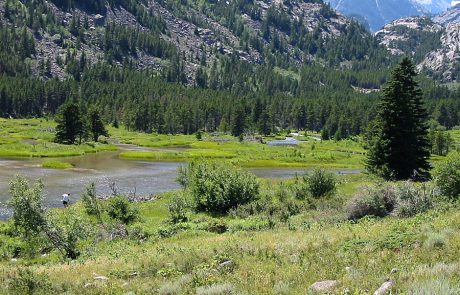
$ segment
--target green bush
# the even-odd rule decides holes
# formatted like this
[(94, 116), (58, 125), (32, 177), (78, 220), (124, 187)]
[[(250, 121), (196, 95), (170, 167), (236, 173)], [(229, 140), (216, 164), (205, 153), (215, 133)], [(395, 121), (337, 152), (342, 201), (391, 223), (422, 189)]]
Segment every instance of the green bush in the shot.
[(336, 178), (333, 172), (329, 172), (323, 169), (315, 169), (313, 172), (304, 176), (304, 181), (306, 185), (306, 188), (312, 197), (318, 198), (330, 195), (335, 191), (336, 185)]
[(433, 173), (434, 179), (436, 185), (439, 189), (441, 194), (452, 199), (458, 199), (460, 195), (460, 152), (453, 152), (448, 155), (444, 161), (438, 164)]
[(434, 189), (429, 187), (428, 185), (424, 184), (420, 188), (410, 183), (406, 182), (398, 186), (397, 191), (397, 200), (393, 214), (399, 217), (408, 217), (413, 216), (417, 214), (425, 212), (433, 207), (433, 200), (435, 196), (435, 192)]
[(26, 178), (18, 176), (10, 182), (10, 189), (9, 191), (12, 197), (9, 201), (9, 204), (13, 211), (13, 215), (12, 219), (16, 229), (20, 231), (23, 236), (27, 239), (35, 237), (40, 231), (43, 225), (46, 223), (45, 218), (45, 213), (46, 211), (43, 205), (43, 196), (42, 192), (44, 185), (42, 181), (38, 180), (34, 186), (30, 186)]
[(107, 212), (110, 218), (117, 220), (125, 224), (133, 223), (138, 217), (138, 211), (132, 208), (130, 204), (128, 199), (124, 196), (117, 196), (110, 199), (108, 205)]
[(103, 213), (102, 207), (98, 199), (97, 198), (96, 192), (95, 183), (93, 182), (86, 187), (85, 192), (81, 195), (82, 202), (85, 208), (86, 213), (91, 216), (95, 216), (97, 218), (98, 222), (102, 224), (102, 211)]
[(170, 221), (174, 223), (185, 222), (188, 220), (188, 216), (187, 218), (189, 206), (188, 202), (186, 198), (183, 194), (175, 194), (169, 201), (167, 204), (167, 207)]
[(226, 213), (231, 209), (243, 204), (249, 203), (257, 198), (259, 194), (259, 185), (255, 176), (245, 171), (222, 163), (210, 162), (190, 163), (187, 176), (189, 185), (189, 189), (194, 200), (197, 211), (205, 211), (213, 213)]
[(281, 221), (285, 222), (292, 216), (299, 214), (305, 210), (309, 208), (304, 202), (291, 198), (292, 199), (287, 199), (280, 202), (276, 202), (271, 199), (265, 199), (257, 200), (253, 202), (243, 205), (231, 210), (230, 213), (233, 217), (238, 218), (246, 218), (252, 216), (266, 216), (273, 217)]
[(18, 176), (10, 183), (10, 192), (12, 197), (9, 203), (14, 211), (13, 216), (13, 223), (15, 227), (26, 242), (26, 248), (36, 248), (34, 245), (41, 239), (59, 251), (67, 258), (76, 259), (79, 254), (77, 247), (77, 242), (87, 235), (84, 232), (84, 223), (76, 219), (78, 215), (69, 209), (57, 223), (56, 221), (57, 217), (53, 214), (47, 212), (43, 205), (43, 199), (42, 194), (43, 184), (40, 180), (33, 187), (29, 187), (28, 181), (22, 177)]
[(50, 294), (56, 292), (56, 290), (53, 290), (52, 285), (48, 277), (44, 274), (38, 274), (28, 269), (19, 269), (10, 279), (8, 283), (7, 292), (9, 294)]
[(383, 187), (365, 187), (360, 189), (354, 196), (350, 201), (347, 206), (347, 211), (348, 219), (352, 220), (356, 220), (366, 216), (384, 217), (390, 214), (393, 210), (395, 206), (396, 202), (396, 193), (395, 189), (391, 186), (385, 186)]
[(426, 184), (419, 186), (413, 183), (408, 182), (398, 185), (386, 184), (388, 185), (378, 185), (370, 187), (366, 187), (359, 190), (348, 204), (347, 210), (348, 218), (352, 220), (360, 219), (365, 216), (372, 216), (383, 217), (391, 214), (400, 217), (409, 217), (426, 211), (433, 207), (433, 200), (435, 197), (435, 190)]

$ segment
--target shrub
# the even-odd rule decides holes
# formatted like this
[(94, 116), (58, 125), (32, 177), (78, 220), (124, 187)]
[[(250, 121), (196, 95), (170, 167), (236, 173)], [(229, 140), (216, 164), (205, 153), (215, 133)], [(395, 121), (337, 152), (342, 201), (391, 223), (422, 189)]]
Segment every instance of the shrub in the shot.
[(35, 273), (28, 269), (19, 269), (17, 273), (12, 277), (8, 283), (8, 294), (35, 294), (39, 293), (42, 294), (53, 293), (56, 291), (52, 289), (52, 285), (48, 277), (44, 274), (39, 274)]
[(261, 215), (275, 217), (284, 222), (286, 222), (290, 217), (298, 214), (308, 208), (304, 202), (291, 198), (293, 199), (287, 199), (282, 202), (275, 202), (269, 198), (268, 200), (264, 199), (259, 200), (243, 205), (231, 210), (230, 213), (233, 217), (238, 218), (246, 218), (250, 216)]
[(444, 161), (438, 164), (433, 173), (435, 182), (441, 193), (443, 195), (452, 199), (458, 199), (460, 195), (460, 152), (453, 152), (448, 155)]
[(426, 211), (433, 207), (433, 200), (435, 196), (435, 190), (424, 184), (420, 187), (410, 182), (407, 182), (397, 186), (389, 184), (387, 185), (379, 185), (371, 187), (367, 187), (360, 189), (348, 204), (347, 211), (349, 219), (354, 220), (370, 215), (371, 216), (383, 217), (391, 214), (400, 217), (409, 217)]
[(315, 169), (312, 173), (304, 176), (304, 181), (306, 184), (308, 191), (312, 197), (317, 198), (323, 197), (331, 194), (335, 191), (336, 183), (336, 178), (334, 174), (323, 169)]
[(347, 205), (347, 211), (348, 219), (352, 220), (356, 220), (366, 216), (386, 217), (394, 208), (396, 201), (396, 193), (393, 187), (389, 186), (382, 187), (384, 188), (376, 187), (365, 187), (359, 190)]
[(225, 233), (228, 229), (228, 227), (226, 223), (221, 220), (212, 220), (207, 224), (206, 229), (207, 231), (220, 234)]
[(52, 244), (68, 258), (75, 259), (80, 255), (79, 242), (90, 236), (90, 231), (87, 225), (78, 215), (75, 211), (69, 209), (65, 211), (65, 213), (61, 215), (48, 215), (47, 224), (44, 230), (46, 235), (50, 240)]
[(94, 216), (97, 218), (98, 222), (102, 224), (102, 208), (100, 203), (98, 199), (97, 200), (95, 184), (94, 182), (92, 183), (86, 187), (85, 191), (82, 195), (82, 202), (85, 208), (86, 213), (89, 215)]
[(83, 237), (81, 228), (84, 224), (76, 220), (75, 215), (70, 211), (63, 215), (63, 219), (58, 223), (54, 223), (54, 216), (46, 211), (42, 203), (43, 199), (42, 195), (43, 183), (39, 180), (33, 187), (29, 187), (28, 181), (22, 177), (18, 176), (10, 183), (10, 191), (12, 197), (9, 203), (14, 211), (13, 216), (13, 223), (16, 228), (25, 239), (28, 245), (31, 246), (40, 238), (44, 239), (56, 249), (58, 249), (62, 254), (68, 258), (75, 259), (79, 255), (76, 245), (79, 239)]
[(178, 176), (176, 177), (176, 181), (184, 188), (186, 188), (188, 185), (188, 168), (184, 166), (180, 165), (178, 168)]
[(410, 183), (406, 182), (397, 188), (397, 200), (395, 208), (393, 214), (399, 217), (408, 217), (413, 216), (417, 214), (425, 212), (433, 207), (433, 199), (435, 195), (434, 189), (429, 187), (424, 183), (420, 189), (414, 185)]
[(45, 209), (43, 205), (43, 198), (42, 191), (44, 186), (42, 181), (39, 180), (34, 186), (30, 187), (28, 182), (24, 177), (18, 176), (10, 182), (10, 191), (11, 197), (9, 204), (14, 212), (12, 218), (15, 227), (23, 234), (26, 239), (30, 239), (40, 232), (41, 228), (45, 222)]
[(448, 243), (448, 239), (446, 235), (445, 234), (432, 232), (428, 234), (423, 246), (430, 250), (440, 249), (445, 248)]
[(451, 283), (447, 277), (429, 277), (427, 281), (418, 282), (411, 287), (408, 294), (415, 295), (422, 295), (443, 294), (460, 294), (460, 285)]
[(205, 211), (215, 213), (226, 213), (231, 209), (239, 205), (248, 203), (258, 197), (259, 191), (259, 185), (256, 178), (253, 174), (247, 172), (221, 163), (211, 162), (203, 162), (199, 163), (193, 163), (189, 165), (187, 177), (191, 194), (195, 202), (197, 211)]
[(189, 219), (187, 217), (189, 206), (189, 205), (186, 198), (183, 194), (176, 194), (168, 201), (167, 206), (170, 221), (174, 223), (185, 222)]
[(107, 210), (108, 215), (113, 219), (117, 220), (125, 224), (133, 223), (138, 217), (138, 211), (132, 208), (128, 200), (125, 196), (117, 196), (109, 199), (109, 204)]
[(235, 290), (234, 286), (228, 283), (224, 283), (226, 284), (215, 284), (208, 286), (204, 286), (197, 288), (196, 293), (198, 295), (219, 295), (234, 294)]

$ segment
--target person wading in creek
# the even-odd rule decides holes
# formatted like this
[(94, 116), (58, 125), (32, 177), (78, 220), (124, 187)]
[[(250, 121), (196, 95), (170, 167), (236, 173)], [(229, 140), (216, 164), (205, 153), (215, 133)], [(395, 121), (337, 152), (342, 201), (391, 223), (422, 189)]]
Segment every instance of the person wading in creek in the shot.
[(70, 193), (64, 193), (62, 196), (62, 201), (64, 208), (67, 208), (69, 206), (70, 200)]

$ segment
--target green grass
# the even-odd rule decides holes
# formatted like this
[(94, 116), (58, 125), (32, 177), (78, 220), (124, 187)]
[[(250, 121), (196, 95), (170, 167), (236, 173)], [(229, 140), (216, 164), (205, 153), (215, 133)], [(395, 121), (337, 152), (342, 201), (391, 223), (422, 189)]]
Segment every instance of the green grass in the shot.
[[(221, 159), (242, 167), (250, 167), (313, 168), (322, 167), (328, 169), (364, 169), (365, 152), (360, 142), (350, 140), (336, 141), (317, 141), (304, 136), (297, 147), (271, 146), (257, 142), (240, 142), (232, 136), (221, 134), (215, 135), (203, 134), (203, 140), (198, 141), (194, 135), (166, 135), (150, 134), (128, 131), (123, 128), (108, 127), (113, 140), (122, 143), (132, 144), (152, 149), (152, 151), (124, 151), (120, 153), (120, 157), (125, 159), (159, 161), (189, 161), (197, 159)], [(113, 151), (117, 149), (116, 145), (110, 144), (88, 143), (77, 145), (61, 145), (53, 142), (55, 122), (42, 119), (0, 119), (0, 158), (29, 157), (41, 157), (54, 158), (85, 155), (83, 154), (105, 151)], [(452, 131), (454, 140), (460, 142), (460, 131)], [(433, 156), (431, 160), (434, 165), (445, 157)], [(283, 139), (285, 136), (279, 135), (265, 138), (264, 140)], [(318, 135), (313, 133), (307, 133), (311, 135)]]
[[(110, 235), (97, 235), (95, 241), (86, 241), (80, 244), (81, 256), (74, 262), (63, 260), (58, 252), (52, 251), (43, 257), (41, 252), (32, 257), (19, 254), (16, 261), (12, 261), (14, 249), (24, 242), (12, 236), (7, 222), (0, 222), (0, 289), (7, 293), (11, 291), (19, 284), (38, 285), (36, 293), (57, 294), (164, 294), (159, 291), (174, 290), (179, 294), (196, 294), (203, 286), (215, 290), (225, 286), (233, 288), (236, 294), (308, 294), (308, 287), (316, 281), (330, 279), (339, 280), (340, 284), (331, 294), (372, 294), (388, 277), (396, 281), (393, 294), (408, 294), (409, 290), (416, 292), (430, 290), (431, 294), (442, 294), (446, 290), (457, 290), (460, 286), (460, 213), (458, 205), (440, 205), (434, 210), (409, 218), (388, 217), (381, 219), (367, 218), (357, 222), (350, 222), (345, 219), (344, 209), (347, 202), (361, 186), (379, 181), (364, 174), (339, 176), (335, 195), (324, 199), (316, 200), (312, 206), (284, 221), (277, 220), (272, 224), (270, 215), (257, 215), (246, 218), (233, 217), (229, 215), (219, 216), (190, 212), (188, 221), (174, 225), (169, 222), (166, 205), (175, 192), (161, 194), (153, 201), (133, 204), (139, 211), (141, 219), (128, 227), (129, 237), (110, 240)], [(294, 179), (282, 180), (260, 179), (262, 198), (279, 198), (285, 186), (295, 183)], [(84, 212), (81, 202), (66, 210), (54, 209), (61, 216), (73, 210), (87, 223), (89, 219)], [(228, 231), (222, 234), (210, 232), (209, 226), (216, 223), (227, 225)], [(219, 264), (230, 259), (234, 265), (229, 268), (221, 268)], [(25, 277), (20, 277), (18, 271), (28, 269), (33, 274)], [(95, 281), (94, 276), (105, 276), (109, 281)], [(94, 225), (94, 230), (103, 231), (103, 227)], [(398, 268), (400, 272), (390, 273), (393, 268)]]
[(41, 164), (43, 168), (60, 169), (68, 169), (73, 168), (73, 165), (69, 163), (55, 160), (51, 160), (49, 161), (45, 161)]
[(116, 150), (116, 146), (96, 143), (87, 143), (79, 145), (65, 145), (53, 143), (54, 135), (55, 122), (42, 119), (0, 119), (0, 157), (4, 158), (25, 157), (42, 157), (51, 158), (75, 156), (83, 155), (87, 153)]
[(201, 158), (206, 159), (218, 159), (227, 160), (234, 164), (245, 167), (301, 167), (312, 168), (317, 167), (334, 168), (363, 169), (364, 150), (360, 148), (358, 143), (350, 141), (332, 142), (333, 141), (315, 142), (303, 142), (296, 147), (289, 147), (271, 146), (259, 143), (255, 143), (247, 142), (241, 143), (234, 141), (224, 142), (202, 141), (196, 141), (188, 143), (188, 148), (182, 151), (174, 151), (170, 152), (162, 151), (151, 151), (147, 152), (131, 151), (121, 153), (119, 157), (130, 159), (139, 159), (157, 161), (187, 161)]

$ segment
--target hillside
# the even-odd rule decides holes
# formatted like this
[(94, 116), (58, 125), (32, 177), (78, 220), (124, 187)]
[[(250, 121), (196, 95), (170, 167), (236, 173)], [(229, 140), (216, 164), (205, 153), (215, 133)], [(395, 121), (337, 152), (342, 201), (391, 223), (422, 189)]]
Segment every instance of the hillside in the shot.
[[(118, 121), (132, 130), (165, 133), (193, 133), (201, 129), (209, 131), (230, 131), (233, 124), (244, 117), (243, 131), (252, 132), (264, 126), (265, 131), (292, 128), (321, 130), (326, 125), (332, 135), (340, 128), (345, 137), (359, 133), (371, 115), (350, 116), (346, 113), (372, 112), (370, 97), (377, 97), (373, 92), (383, 84), (390, 67), (395, 62), (373, 36), (357, 23), (337, 13), (328, 6), (317, 0), (284, 2), (264, 1), (202, 2), (150, 1), (132, 0), (79, 2), (75, 1), (27, 1), (9, 0), (0, 2), (1, 32), (3, 41), (0, 53), (0, 116), (7, 117), (53, 116), (61, 104), (69, 100), (78, 100), (85, 109), (95, 106), (101, 109), (106, 122)], [(351, 105), (358, 105), (364, 109), (354, 110)], [(338, 114), (338, 109), (347, 110)]]
[(309, 61), (329, 62), (334, 57), (333, 63), (355, 59), (361, 59), (374, 49), (368, 46), (371, 36), (348, 19), (315, 0), (282, 2), (272, 1), (234, 1), (228, 4), (221, 2), (189, 2), (132, 0), (128, 1), (90, 1), (83, 5), (78, 2), (46, 1), (25, 1), (9, 0), (0, 2), (0, 11), (4, 30), (27, 27), (27, 32), (32, 35), (34, 44), (25, 55), (31, 59), (31, 74), (65, 79), (69, 76), (79, 77), (85, 65), (101, 61), (120, 65), (127, 60), (134, 61), (136, 69), (160, 71), (172, 81), (180, 81), (190, 84), (196, 82), (196, 72), (226, 57), (236, 57), (241, 61), (253, 64), (270, 64), (284, 68), (297, 67)]
[[(0, 1), (1, 33), (3, 42), (0, 47), (0, 110), (0, 116), (13, 118), (54, 116), (62, 104), (71, 100), (77, 100), (84, 111), (94, 107), (99, 108), (106, 123), (119, 122), (131, 130), (162, 133), (194, 133), (200, 130), (231, 132), (235, 135), (257, 132), (267, 134), (288, 129), (324, 131), (324, 136), (338, 139), (360, 134), (374, 115), (379, 90), (385, 82), (391, 67), (400, 58), (392, 56), (376, 38), (357, 23), (336, 12), (320, 1), (235, 1), (231, 2), (157, 1), (130, 0), (78, 2), (74, 1), (27, 1), (10, 0)], [(437, 99), (440, 92), (445, 99), (452, 99), (457, 95), (430, 83), (424, 83), (426, 96), (433, 118), (437, 118), (436, 109), (444, 102)], [(452, 117), (448, 126), (458, 125), (457, 117)]]
[(387, 1), (375, 1), (373, 0), (359, 1), (359, 6), (356, 1), (350, 0), (328, 0), (324, 2), (329, 3), (335, 9), (348, 16), (356, 19), (365, 25), (369, 27), (370, 30), (374, 32), (381, 29), (385, 25), (397, 19), (413, 16), (420, 16), (443, 13), (449, 9), (452, 4), (450, 0), (417, 0)]
[(419, 70), (428, 74), (434, 78), (446, 82), (458, 81), (460, 67), (459, 63), (460, 57), (459, 51), (460, 39), (458, 34), (460, 25), (459, 22), (460, 7), (456, 6), (445, 13), (432, 17), (415, 17), (399, 19), (387, 25), (381, 30), (376, 33), (376, 37), (380, 40), (380, 43), (388, 48), (392, 53), (397, 55), (408, 54), (413, 56), (418, 65)]

